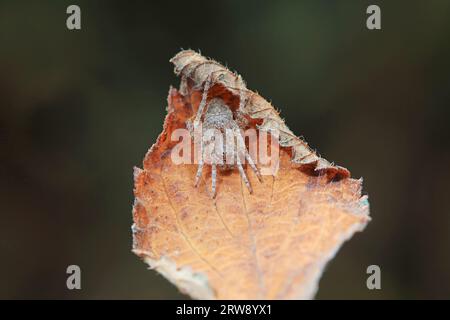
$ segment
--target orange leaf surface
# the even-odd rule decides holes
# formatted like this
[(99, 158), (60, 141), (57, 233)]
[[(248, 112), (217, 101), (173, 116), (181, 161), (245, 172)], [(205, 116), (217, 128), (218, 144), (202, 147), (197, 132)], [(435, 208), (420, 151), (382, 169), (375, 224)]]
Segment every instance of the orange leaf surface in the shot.
[[(217, 197), (210, 198), (207, 186), (211, 186), (211, 169), (206, 167), (199, 187), (193, 187), (198, 165), (176, 165), (171, 161), (170, 152), (178, 141), (171, 141), (171, 134), (176, 129), (185, 127), (186, 121), (194, 116), (200, 100), (200, 92), (192, 89), (185, 91), (171, 89), (168, 98), (168, 114), (165, 120), (163, 131), (144, 159), (143, 169), (135, 168), (135, 203), (133, 209), (133, 251), (151, 267), (163, 275), (183, 292), (196, 299), (308, 299), (313, 298), (325, 265), (335, 254), (342, 244), (356, 232), (362, 230), (370, 219), (367, 197), (361, 195), (361, 180), (352, 179), (345, 175), (339, 179), (330, 179), (328, 172), (317, 172), (308, 167), (292, 161), (293, 153), (289, 147), (281, 147), (278, 173), (272, 176), (264, 176), (262, 183), (247, 170), (253, 193), (248, 192), (237, 170), (233, 170), (226, 174), (217, 174)], [(349, 172), (343, 168), (337, 167), (344, 172)], [(329, 169), (336, 173), (335, 167)]]

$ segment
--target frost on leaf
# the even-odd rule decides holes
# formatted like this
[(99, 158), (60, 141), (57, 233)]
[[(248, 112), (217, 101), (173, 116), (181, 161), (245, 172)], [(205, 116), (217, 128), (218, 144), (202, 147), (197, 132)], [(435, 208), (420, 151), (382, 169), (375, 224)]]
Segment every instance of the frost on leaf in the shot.
[[(361, 195), (361, 180), (351, 179), (348, 171), (319, 157), (288, 129), (273, 107), (259, 95), (247, 89), (241, 77), (231, 72), (219, 64), (192, 51), (183, 51), (171, 60), (175, 65), (175, 71), (182, 79), (180, 90), (170, 89), (166, 117), (163, 131), (145, 157), (142, 169), (135, 168), (135, 201), (133, 209), (133, 252), (173, 283), (183, 292), (197, 299), (309, 299), (314, 297), (320, 277), (326, 264), (335, 254), (343, 243), (357, 231), (361, 231), (370, 219), (367, 197)], [(171, 134), (176, 129), (186, 127), (186, 121), (194, 117), (200, 101), (202, 85), (211, 72), (214, 76), (209, 96), (219, 96), (237, 111), (244, 113), (250, 120), (248, 125), (259, 130), (268, 130), (275, 127), (280, 130), (280, 156), (278, 172), (272, 176), (264, 176), (261, 184), (253, 174), (248, 175), (253, 188), (252, 195), (247, 191), (237, 170), (217, 175), (217, 196), (211, 199), (205, 186), (211, 185), (211, 168), (206, 166), (200, 185), (196, 188), (193, 183), (197, 168), (196, 164), (174, 164), (169, 154), (178, 141), (171, 141)]]

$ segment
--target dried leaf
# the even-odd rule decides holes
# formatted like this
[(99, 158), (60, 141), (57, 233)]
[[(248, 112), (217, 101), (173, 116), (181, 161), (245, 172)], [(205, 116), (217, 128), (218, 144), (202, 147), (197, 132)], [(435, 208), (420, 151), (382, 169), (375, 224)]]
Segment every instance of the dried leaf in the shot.
[(236, 101), (239, 100), (239, 111), (248, 116), (252, 119), (256, 120), (256, 126), (259, 130), (266, 131), (275, 130), (279, 131), (279, 142), (282, 147), (287, 147), (292, 148), (292, 162), (312, 167), (313, 170), (320, 172), (326, 172), (330, 179), (334, 177), (338, 179), (350, 177), (349, 171), (342, 167), (331, 164), (325, 159), (318, 156), (314, 151), (310, 149), (307, 143), (295, 135), (291, 131), (280, 117), (279, 114), (271, 104), (258, 94), (252, 91), (247, 89), (246, 85), (241, 76), (232, 72), (217, 62), (207, 58), (192, 50), (183, 50), (170, 60), (175, 66), (174, 72), (182, 77), (181, 93), (184, 95), (190, 94), (188, 79), (192, 81), (195, 87), (200, 87), (211, 74), (215, 86), (210, 91), (212, 96), (220, 96), (229, 103), (230, 106), (236, 106)]
[[(182, 291), (197, 299), (308, 299), (313, 297), (325, 265), (335, 254), (342, 244), (356, 232), (362, 230), (369, 220), (367, 196), (361, 196), (361, 180), (350, 179), (347, 169), (334, 166), (311, 151), (304, 142), (293, 135), (270, 104), (258, 95), (248, 90), (240, 77), (232, 73), (216, 62), (193, 65), (195, 59), (205, 58), (189, 50), (174, 57), (177, 73), (184, 77), (180, 91), (171, 88), (168, 99), (168, 111), (163, 131), (144, 159), (143, 169), (135, 168), (135, 203), (133, 209), (133, 251), (152, 267), (162, 274)], [(178, 141), (170, 141), (174, 129), (185, 128), (187, 120), (194, 116), (199, 104), (204, 75), (211, 74), (211, 70), (201, 71), (208, 65), (217, 68), (215, 83), (210, 95), (221, 95), (230, 105), (256, 120), (251, 125), (263, 130), (278, 127), (285, 133), (281, 141), (279, 169), (275, 176), (265, 176), (261, 184), (254, 175), (248, 175), (254, 191), (251, 195), (245, 188), (237, 170), (218, 175), (217, 198), (210, 198), (206, 188), (211, 182), (211, 172), (208, 168), (199, 187), (195, 189), (193, 182), (197, 169), (196, 165), (174, 165), (169, 154)]]

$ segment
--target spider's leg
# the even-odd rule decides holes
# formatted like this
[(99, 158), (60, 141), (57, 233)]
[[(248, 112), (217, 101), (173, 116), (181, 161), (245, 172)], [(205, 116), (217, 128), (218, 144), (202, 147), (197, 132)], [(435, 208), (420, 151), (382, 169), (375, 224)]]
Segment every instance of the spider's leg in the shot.
[[(253, 192), (253, 191), (249, 181), (242, 166), (240, 158), (239, 151), (236, 158), (236, 164), (237, 166), (242, 179), (245, 183), (251, 195)], [(239, 147), (239, 141), (238, 143), (238, 149)]]
[(216, 165), (214, 164), (212, 164), (212, 177), (211, 175), (212, 183), (212, 198), (215, 198), (216, 192), (216, 176), (217, 178)]
[(197, 171), (195, 181), (194, 187), (198, 187), (198, 184), (202, 175), (203, 165), (204, 165), (203, 158), (203, 152), (201, 152), (201, 157), (200, 157)]
[(259, 171), (245, 146), (245, 143), (242, 136), (238, 130), (236, 133), (236, 134), (238, 141), (238, 153), (242, 152), (243, 153), (244, 153), (245, 158), (248, 162), (250, 166), (258, 178), (259, 181), (262, 182), (262, 177)]
[(212, 78), (211, 73), (206, 80), (202, 96), (202, 100), (201, 101), (197, 112), (196, 117), (194, 121), (194, 128), (197, 128), (199, 124), (204, 110), (206, 106), (206, 102), (208, 94), (208, 92), (210, 88), (212, 80)]
[(201, 163), (199, 163), (196, 176), (195, 181), (194, 187), (198, 187), (199, 182), (202, 175), (203, 163), (202, 161)]
[(184, 75), (181, 76), (180, 87), (179, 92), (183, 95), (187, 95), (188, 91), (187, 77)]
[(258, 169), (253, 161), (253, 160), (249, 154), (247, 150), (245, 150), (245, 157), (247, 160), (252, 169), (256, 175), (259, 181), (262, 182), (262, 177)]
[(250, 193), (253, 193), (253, 191), (249, 181), (246, 175), (240, 162), (238, 160), (237, 165), (238, 169), (242, 179), (243, 179)]

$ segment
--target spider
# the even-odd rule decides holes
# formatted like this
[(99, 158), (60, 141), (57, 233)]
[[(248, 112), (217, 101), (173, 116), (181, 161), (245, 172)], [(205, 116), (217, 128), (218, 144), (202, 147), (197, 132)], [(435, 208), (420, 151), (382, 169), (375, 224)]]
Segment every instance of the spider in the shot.
[[(241, 127), (245, 127), (246, 119), (237, 111), (234, 119), (232, 111), (222, 98), (214, 97), (207, 103), (208, 93), (211, 86), (211, 76), (209, 76), (206, 81), (203, 89), (202, 98), (197, 112), (194, 121), (188, 120), (187, 126), (190, 132), (192, 138), (194, 138), (195, 132), (201, 131), (200, 148), (200, 156), (194, 186), (198, 187), (204, 164), (211, 164), (212, 190), (212, 198), (215, 198), (216, 192), (217, 168), (221, 171), (231, 170), (237, 167), (241, 177), (251, 194), (253, 191), (251, 185), (245, 172), (242, 165), (242, 160), (246, 160), (256, 175), (259, 181), (262, 182), (262, 178), (260, 173), (249, 153), (246, 148), (244, 139), (241, 133)], [(220, 137), (227, 137), (224, 139), (215, 139), (216, 136), (208, 137), (207, 133), (212, 131), (220, 133)], [(235, 145), (235, 139), (238, 141)], [(204, 109), (206, 110), (203, 117)]]

